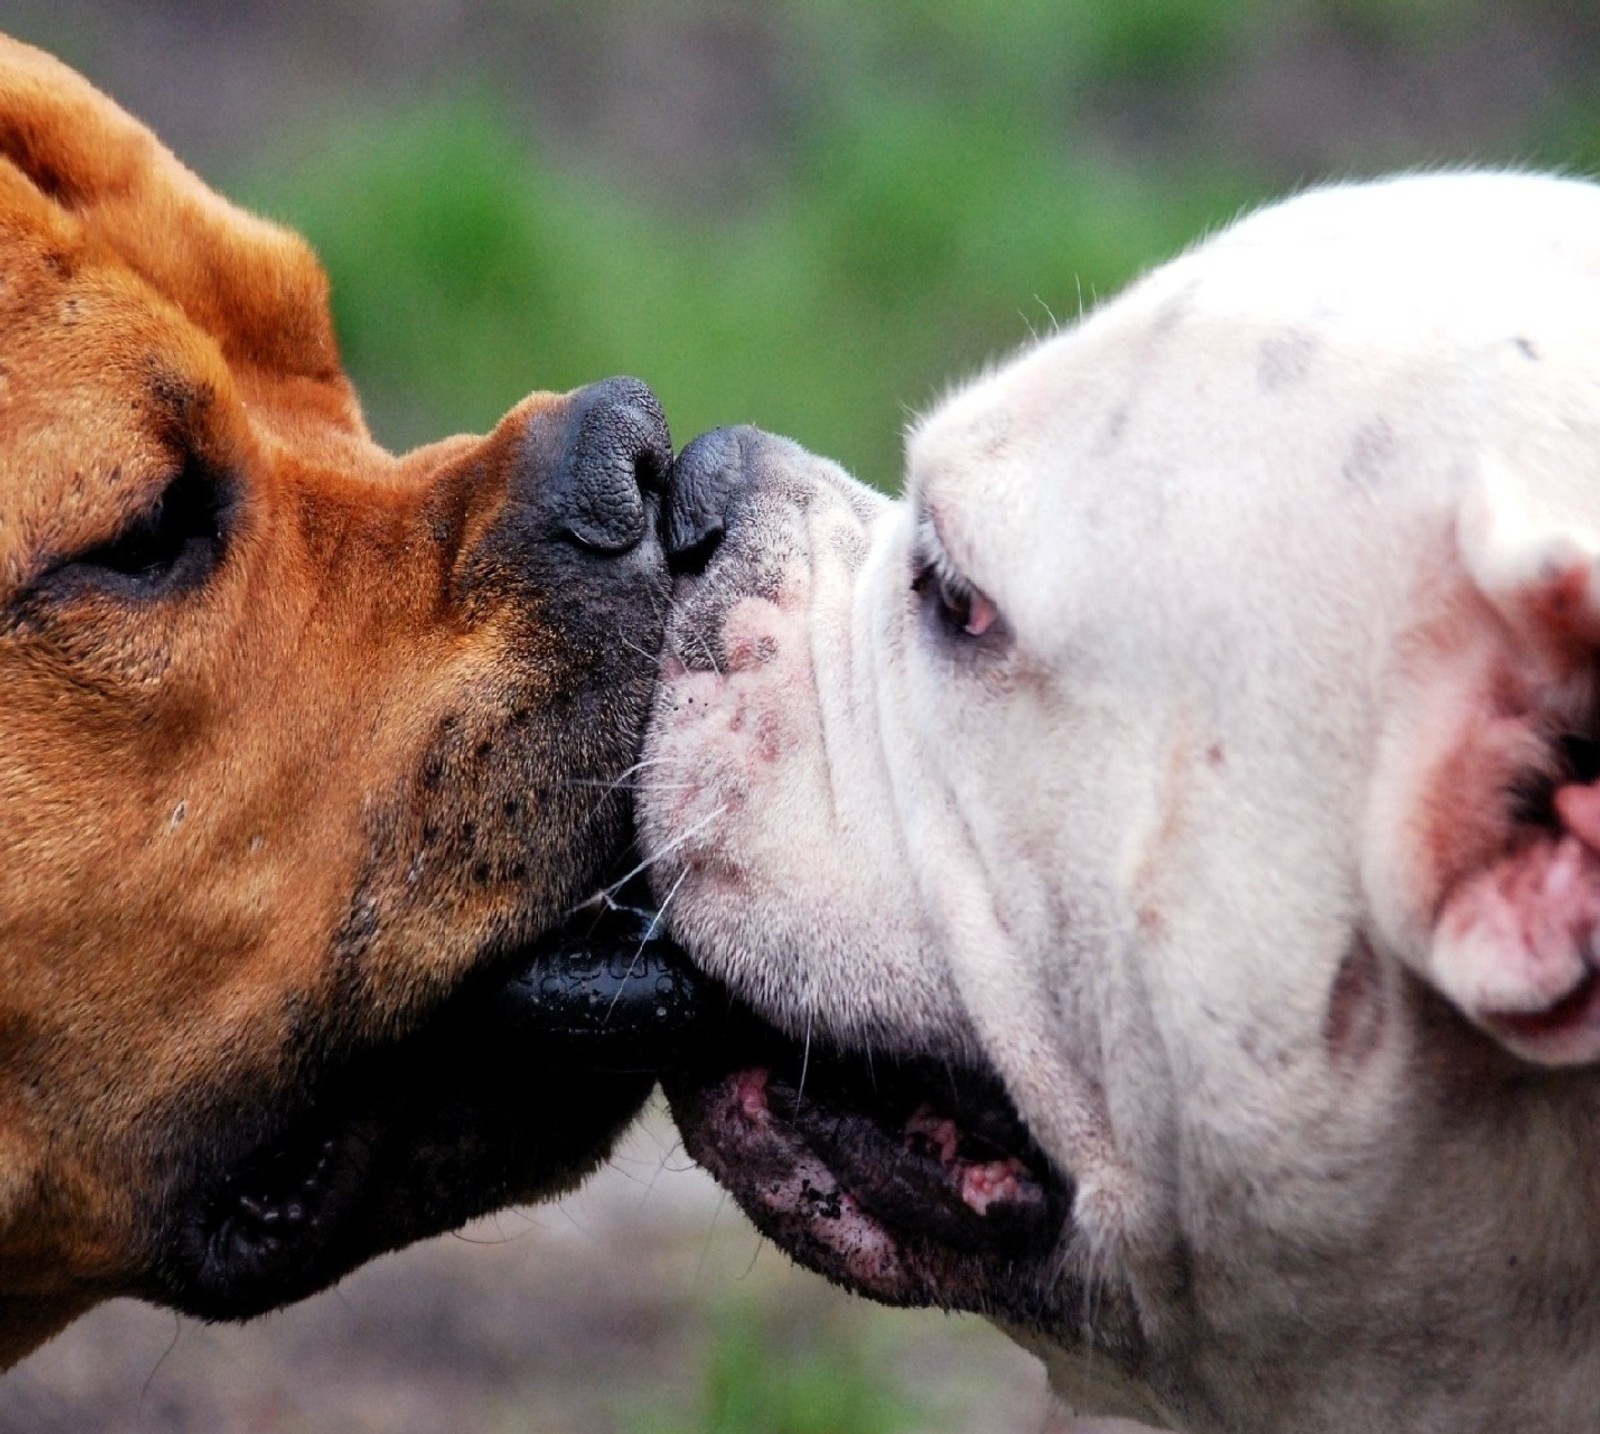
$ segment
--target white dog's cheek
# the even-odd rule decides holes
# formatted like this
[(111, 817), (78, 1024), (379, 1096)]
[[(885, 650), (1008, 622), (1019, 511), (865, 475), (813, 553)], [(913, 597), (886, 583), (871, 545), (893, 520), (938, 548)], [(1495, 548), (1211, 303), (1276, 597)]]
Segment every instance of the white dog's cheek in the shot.
[(793, 622), (776, 603), (749, 597), (729, 608), (721, 636), (722, 670), (691, 670), (675, 657), (667, 662), (657, 699), (657, 714), (646, 756), (645, 819), (654, 849), (675, 855), (674, 865), (685, 866), (707, 858), (726, 875), (738, 870), (730, 854), (744, 849), (745, 814), (752, 800), (771, 802), (779, 766), (792, 759), (801, 739), (800, 718), (812, 705), (806, 664), (796, 660)]

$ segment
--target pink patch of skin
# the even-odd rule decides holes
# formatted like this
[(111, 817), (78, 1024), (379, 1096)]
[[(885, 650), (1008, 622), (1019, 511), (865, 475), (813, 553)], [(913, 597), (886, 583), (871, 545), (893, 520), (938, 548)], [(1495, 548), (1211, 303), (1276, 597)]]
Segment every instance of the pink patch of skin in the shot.
[(768, 712), (757, 721), (755, 733), (756, 745), (755, 750), (758, 757), (765, 763), (775, 763), (782, 750), (782, 738), (785, 730), (783, 721), (777, 712)]
[(1514, 850), (1463, 882), (1447, 900), (1438, 929), (1439, 976), (1467, 1015), (1520, 1054), (1545, 1064), (1568, 1065), (1600, 1058), (1600, 984), (1595, 980), (1600, 926), (1600, 788), (1572, 784), (1557, 790), (1553, 806), (1564, 830), (1556, 837), (1541, 837)]
[[(897, 1243), (888, 1230), (867, 1214), (849, 1192), (839, 1188), (831, 1172), (807, 1150), (791, 1147), (788, 1152), (793, 1168), (787, 1178), (763, 1181), (757, 1198), (774, 1216), (800, 1218), (818, 1245), (833, 1252), (839, 1259), (841, 1273), (863, 1287), (898, 1294), (904, 1288), (907, 1277)], [(737, 1072), (731, 1079), (733, 1097), (738, 1110), (752, 1130), (767, 1138), (776, 1133), (767, 1095), (769, 1072), (762, 1067)], [(827, 1219), (813, 1219), (811, 1212), (831, 1199), (835, 1205)]]
[(1016, 1158), (1009, 1157), (985, 1163), (961, 1163), (959, 1171), (959, 1189), (964, 1202), (979, 1215), (986, 1214), (989, 1204), (996, 1200), (1013, 1200), (1021, 1197), (1021, 1177), (1025, 1174), (1025, 1168)]
[(938, 1115), (931, 1105), (924, 1103), (907, 1120), (905, 1131), (906, 1137), (919, 1137), (928, 1142), (946, 1166), (953, 1166), (956, 1162), (960, 1131), (953, 1120)]
[(775, 657), (778, 651), (776, 638), (769, 634), (760, 634), (740, 638), (727, 644), (726, 671), (731, 672), (741, 672), (763, 666)]
[(1600, 784), (1588, 786), (1569, 785), (1560, 789), (1555, 796), (1556, 810), (1563, 824), (1593, 850), (1600, 851)]
[(1570, 836), (1553, 841), (1538, 841), (1504, 858), (1463, 884), (1446, 906), (1439, 934), (1453, 945), (1492, 946), (1498, 954), (1497, 971), (1484, 972), (1477, 1004), (1485, 1012), (1537, 1010), (1564, 996), (1587, 969), (1585, 957), (1600, 919), (1600, 864), (1593, 852)]
[(768, 1108), (767, 1090), (769, 1075), (768, 1070), (759, 1068), (739, 1072), (733, 1079), (736, 1099), (742, 1113), (748, 1118), (755, 1120), (766, 1115)]
[(1029, 1174), (1022, 1162), (1012, 1156), (985, 1162), (964, 1161), (959, 1154), (960, 1131), (954, 1120), (939, 1115), (925, 1103), (908, 1119), (905, 1129), (907, 1137), (919, 1137), (928, 1143), (954, 1177), (960, 1194), (965, 1203), (979, 1215), (986, 1214), (989, 1205), (996, 1200), (1021, 1198), (1023, 1178)]

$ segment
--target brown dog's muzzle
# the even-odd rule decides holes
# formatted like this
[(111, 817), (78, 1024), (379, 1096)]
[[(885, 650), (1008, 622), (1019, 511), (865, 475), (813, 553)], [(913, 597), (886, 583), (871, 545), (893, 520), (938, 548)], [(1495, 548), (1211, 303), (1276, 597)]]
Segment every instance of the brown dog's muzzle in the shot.
[[(639, 1068), (573, 1070), (571, 1049), (549, 1041), (503, 993), (525, 971), (540, 938), (621, 866), (631, 842), (629, 780), (653, 683), (668, 581), (659, 522), (672, 462), (669, 433), (653, 392), (634, 379), (608, 379), (561, 400), (530, 400), (483, 442), (453, 454), (419, 486), (420, 516), (444, 559), (433, 595), (436, 619), (462, 651), (400, 780), (367, 806), (365, 852), (329, 949), (310, 984), (285, 993), (295, 1009), (287, 1040), (254, 1086), (179, 1089), (159, 1120), (168, 1130), (202, 1131), (141, 1221), (158, 1239), (140, 1289), (149, 1296), (208, 1318), (251, 1314), (318, 1289), (366, 1258), (510, 1202), (541, 1197), (570, 1184), (598, 1161), (647, 1094), (654, 1077)], [(396, 705), (427, 700), (406, 682)]]

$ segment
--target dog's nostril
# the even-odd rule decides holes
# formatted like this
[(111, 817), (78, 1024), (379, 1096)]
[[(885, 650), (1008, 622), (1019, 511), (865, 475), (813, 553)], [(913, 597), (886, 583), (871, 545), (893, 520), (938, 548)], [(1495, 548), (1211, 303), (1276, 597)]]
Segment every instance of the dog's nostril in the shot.
[(671, 465), (671, 439), (659, 402), (647, 385), (633, 378), (612, 378), (584, 389), (569, 402), (564, 445), (552, 483), (563, 534), (580, 548), (606, 556), (630, 552), (646, 535), (651, 524), (645, 494), (661, 492)]
[(688, 546), (672, 550), (670, 554), (670, 567), (674, 572), (697, 575), (703, 572), (720, 545), (724, 530), (719, 523), (715, 528), (708, 529)]
[(722, 428), (701, 435), (686, 447), (674, 466), (666, 512), (664, 541), (670, 567), (677, 572), (696, 573), (702, 571), (722, 542), (729, 507), (746, 480), (746, 437), (756, 431), (745, 428)]
[(670, 442), (665, 457), (652, 449), (642, 450), (635, 459), (634, 478), (637, 486), (641, 491), (660, 493), (666, 486), (670, 471)]

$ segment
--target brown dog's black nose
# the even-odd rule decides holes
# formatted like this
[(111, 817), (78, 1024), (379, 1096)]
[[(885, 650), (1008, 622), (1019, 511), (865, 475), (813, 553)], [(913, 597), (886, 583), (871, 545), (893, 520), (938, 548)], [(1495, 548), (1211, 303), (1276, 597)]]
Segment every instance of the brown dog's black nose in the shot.
[(664, 525), (664, 543), (670, 567), (676, 571), (699, 572), (711, 558), (723, 536), (729, 506), (745, 482), (749, 444), (761, 436), (758, 430), (744, 426), (715, 429), (688, 444), (674, 466)]
[(568, 404), (563, 445), (550, 478), (547, 497), (562, 535), (584, 550), (603, 555), (623, 554), (638, 546), (650, 528), (650, 515), (644, 494), (664, 489), (672, 463), (671, 439), (662, 409), (652, 389), (637, 379), (617, 376), (592, 385), (576, 394)]

